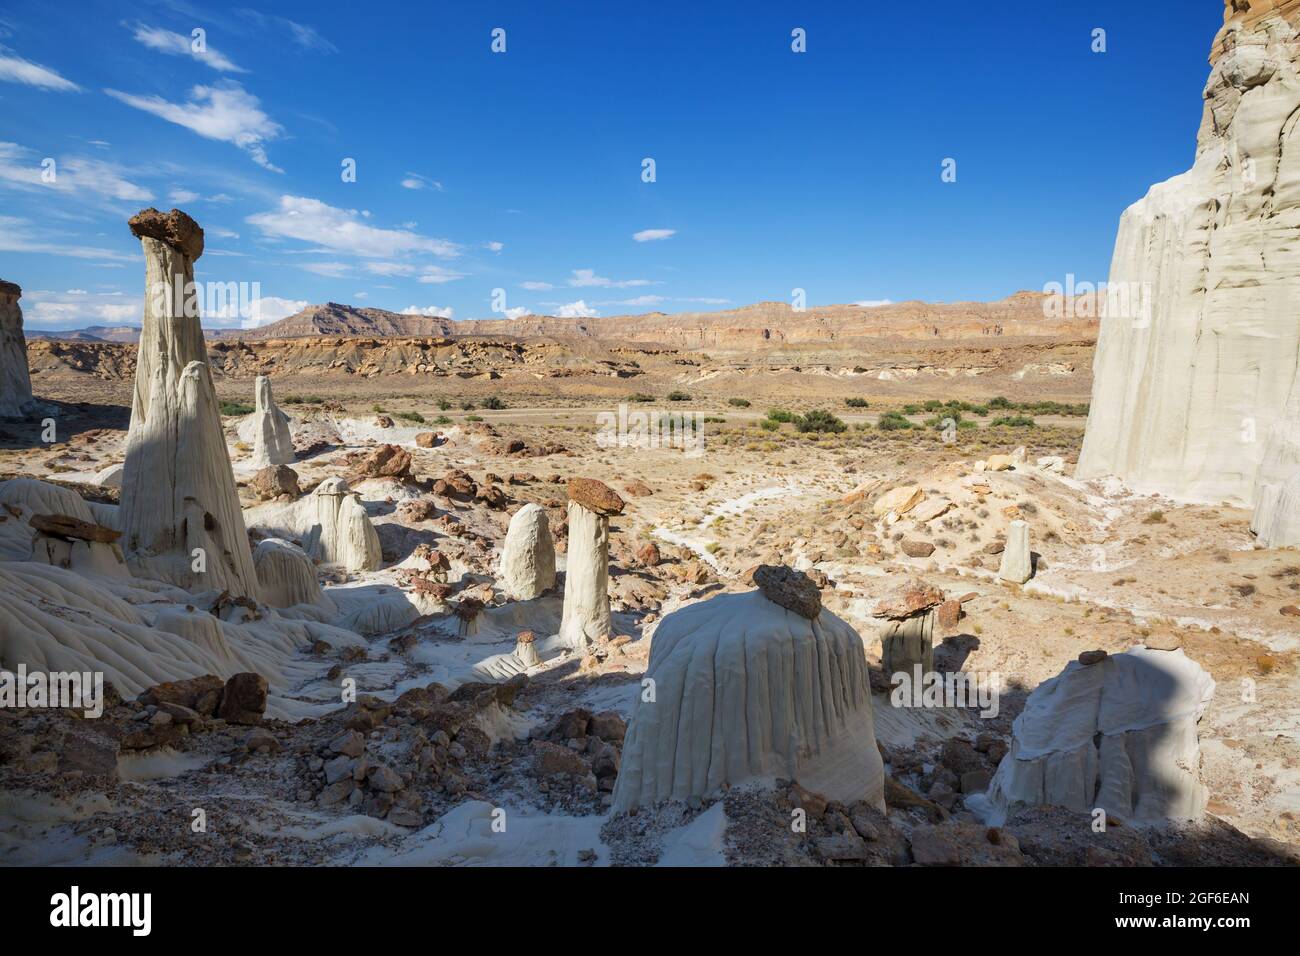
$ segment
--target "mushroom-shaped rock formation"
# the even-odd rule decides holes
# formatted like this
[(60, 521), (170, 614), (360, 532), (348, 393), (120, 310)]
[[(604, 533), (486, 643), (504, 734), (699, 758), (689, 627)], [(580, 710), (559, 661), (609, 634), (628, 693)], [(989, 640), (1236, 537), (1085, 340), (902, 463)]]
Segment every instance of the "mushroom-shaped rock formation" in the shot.
[(255, 388), (254, 435), (253, 465), (259, 469), (273, 465), (287, 465), (296, 460), (288, 416), (274, 403), (269, 376), (257, 376)]
[(524, 667), (531, 667), (540, 664), (541, 660), (536, 647), (536, 639), (533, 631), (521, 631), (516, 638), (516, 645), (515, 656)]
[(511, 519), (503, 545), (501, 565), (501, 585), (512, 598), (529, 601), (555, 585), (556, 563), (554, 546), (545, 509), (533, 502), (521, 507)]
[(1040, 684), (1030, 695), (1021, 714), (1014, 720), (1012, 747), (999, 766), (988, 792), (990, 821), (998, 825), (1014, 807), (1055, 804), (1083, 813), (1101, 808), (1124, 821), (1148, 822), (1174, 818), (1198, 818), (1204, 810), (1208, 793), (1200, 781), (1200, 755), (1196, 725), (1213, 697), (1214, 679), (1180, 650), (1166, 651), (1137, 647), (1127, 652), (1071, 662), (1061, 674)]
[(944, 592), (918, 579), (905, 581), (900, 587), (877, 601), (874, 613), (885, 621), (879, 633), (882, 646), (882, 669), (887, 677), (902, 673), (914, 679), (914, 668), (919, 665), (924, 673), (933, 672), (933, 634), (937, 616), (937, 609), (945, 600)]
[(575, 649), (585, 648), (592, 642), (609, 636), (612, 632), (608, 591), (609, 516), (620, 514), (624, 506), (624, 499), (602, 482), (588, 478), (574, 478), (568, 484), (569, 503), (567, 514), (568, 539), (563, 611), (560, 633), (561, 642)]
[(806, 788), (846, 804), (864, 800), (883, 810), (883, 766), (874, 735), (869, 681), (862, 640), (852, 627), (825, 609), (811, 619), (771, 601), (760, 591), (722, 595), (684, 607), (665, 616), (655, 632), (646, 674), (654, 696), (641, 695), (630, 721), (614, 796), (614, 812), (624, 812), (664, 800), (702, 797), (744, 782), (791, 778)]
[[(1224, 25), (1214, 41), (1194, 164), (1190, 170), (1154, 187), (1122, 215), (1109, 277), (1107, 303), (1097, 343), (1092, 403), (1075, 477), (1118, 476), (1136, 491), (1194, 500), (1254, 504), (1267, 436), (1300, 395), (1300, 326), (1295, 317), (1300, 298), (1300, 165), (1295, 122), (1300, 107), (1300, 0), (1227, 0)], [(1266, 484), (1283, 490), (1297, 469), (1269, 477)]]
[(344, 478), (334, 477), (322, 482), (305, 501), (315, 524), (307, 532), (315, 545), (306, 549), (309, 554), (327, 563), (338, 564), (352, 572), (376, 570), (382, 563), (382, 551), (378, 535), (357, 495), (351, 491)]
[(1032, 559), (1029, 543), (1029, 531), (1027, 522), (1018, 518), (1010, 522), (998, 574), (999, 579), (1012, 583), (1023, 584), (1033, 575)]
[(268, 538), (259, 542), (254, 552), (254, 562), (259, 580), (263, 601), (273, 607), (286, 608), (304, 604), (316, 606), (332, 614), (336, 610), (334, 603), (321, 591), (313, 562), (301, 549), (284, 539)]
[(33, 404), (22, 313), (18, 301), (22, 293), (21, 288), (16, 284), (0, 279), (0, 417), (19, 417), (29, 412)]
[(121, 498), (123, 545), (129, 562), (136, 574), (166, 581), (187, 589), (215, 589), (250, 598), (258, 597), (257, 578), (224, 438), (210, 371), (205, 362), (193, 361), (184, 368), (173, 387), (163, 365), (154, 365), (148, 416), (130, 434)]

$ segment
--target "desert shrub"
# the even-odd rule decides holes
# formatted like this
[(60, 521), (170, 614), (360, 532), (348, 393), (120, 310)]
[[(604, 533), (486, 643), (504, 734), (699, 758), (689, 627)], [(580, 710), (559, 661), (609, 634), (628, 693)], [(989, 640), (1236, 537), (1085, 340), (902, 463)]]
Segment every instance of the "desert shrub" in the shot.
[(255, 411), (255, 407), (246, 403), (238, 402), (224, 401), (220, 403), (220, 415), (239, 416), (250, 414)]
[(794, 413), (784, 409), (776, 408), (771, 408), (767, 414), (767, 419), (774, 422), (781, 423), (788, 423), (793, 421), (795, 417)]
[(1014, 407), (1013, 404), (1009, 400), (1002, 396), (997, 396), (987, 403), (990, 408), (995, 409), (1010, 409)]
[(450, 401), (444, 398), (437, 400), (437, 407), (442, 411), (446, 411), (451, 409), (452, 405)]
[(668, 393), (666, 397), (668, 401), (676, 402), (691, 401), (691, 395), (685, 391), (677, 390), (673, 390)]
[(1001, 416), (994, 419), (989, 423), (991, 427), (995, 427), (1000, 426), (1018, 428), (1029, 428), (1036, 427), (1033, 419), (1025, 416), (1018, 415), (1014, 416)]
[(482, 406), (484, 409), (495, 410), (500, 410), (506, 407), (505, 403), (500, 398), (495, 396), (491, 396), (483, 401)]
[(957, 420), (956, 426), (958, 430), (967, 430), (978, 429), (979, 427), (978, 423), (974, 421), (966, 419)]
[(722, 417), (712, 416), (705, 416), (703, 420), (704, 423), (719, 424), (726, 424), (726, 419)]
[(901, 412), (895, 410), (891, 410), (882, 414), (877, 424), (877, 428), (882, 431), (887, 431), (906, 430), (915, 427)]
[(746, 408), (750, 407), (751, 403), (749, 400), (742, 398), (728, 398), (728, 404), (734, 407), (741, 408)]
[(869, 431), (872, 427), (872, 423), (865, 421), (854, 423), (853, 428), (858, 431)]
[(821, 409), (815, 409), (795, 418), (794, 423), (797, 430), (802, 433), (812, 432), (817, 433), (839, 433), (845, 431), (847, 427), (844, 422), (832, 413)]
[(761, 421), (760, 420), (759, 427), (765, 431), (776, 431), (779, 427), (779, 422), (769, 418)]
[(381, 414), (386, 413), (386, 409), (379, 404), (374, 404), (372, 407), (372, 411), (376, 412)]
[(473, 411), (476, 407), (475, 403), (466, 401), (468, 402), (463, 402), (460, 406), (461, 409), (465, 411)]
[(413, 411), (395, 412), (395, 417), (404, 420), (416, 423), (422, 424), (426, 421), (422, 414)]
[(434, 424), (443, 425), (452, 424), (452, 419), (444, 415), (441, 415), (434, 419)]
[(479, 422), (483, 421), (481, 416), (471, 414), (466, 416), (465, 419), (468, 422)]
[(921, 413), (923, 409), (920, 405), (910, 403), (902, 406), (901, 413), (904, 415), (913, 415)]
[(295, 396), (291, 395), (283, 399), (283, 404), (293, 405), (302, 404), (307, 404), (318, 405), (324, 403), (324, 399), (318, 396)]
[(846, 406), (852, 408), (867, 408), (869, 404), (866, 399), (858, 397), (850, 397), (845, 399)]
[(628, 401), (638, 403), (649, 403), (655, 400), (654, 396), (646, 393), (634, 393), (628, 396)]

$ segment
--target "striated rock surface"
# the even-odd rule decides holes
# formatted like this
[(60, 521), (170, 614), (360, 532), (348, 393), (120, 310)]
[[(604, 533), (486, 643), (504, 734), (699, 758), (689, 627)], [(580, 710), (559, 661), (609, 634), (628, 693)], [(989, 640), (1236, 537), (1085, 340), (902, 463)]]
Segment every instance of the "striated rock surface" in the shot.
[(255, 385), (254, 435), (253, 465), (259, 468), (275, 465), (288, 465), (296, 459), (288, 417), (275, 403), (272, 394), (270, 378), (266, 376), (258, 376)]
[(268, 538), (259, 542), (254, 552), (254, 561), (261, 588), (262, 600), (273, 607), (286, 608), (302, 604), (317, 606), (332, 613), (335, 609), (334, 603), (321, 591), (313, 562), (301, 549), (284, 539)]
[(990, 822), (999, 823), (1017, 806), (1059, 805), (1082, 813), (1101, 808), (1124, 821), (1153, 822), (1173, 818), (1198, 818), (1205, 808), (1208, 793), (1200, 780), (1200, 757), (1197, 724), (1214, 695), (1215, 681), (1180, 650), (1164, 651), (1139, 647), (1124, 653), (1071, 662), (1061, 674), (1040, 684), (1027, 699), (1023, 712), (1014, 720), (1012, 748), (1000, 764), (989, 789)]
[(1300, 280), (1300, 0), (1228, 0), (1224, 26), (1215, 39), (1195, 162), (1191, 170), (1156, 186), (1122, 215), (1109, 282), (1128, 307), (1111, 307), (1102, 324), (1097, 350), (1091, 413), (1076, 475), (1084, 478), (1115, 474), (1136, 489), (1184, 499), (1265, 504), (1264, 536), (1274, 544), (1287, 543), (1295, 526), (1273, 518), (1282, 497), (1294, 508), (1296, 497), (1284, 490), (1294, 470), (1259, 481), (1269, 437), (1300, 396), (1300, 324), (1296, 320)]
[(20, 286), (0, 279), (0, 417), (18, 417), (28, 413), (32, 404), (32, 394), (26, 343), (23, 328), (22, 311), (18, 301), (22, 294)]
[(563, 611), (559, 637), (571, 647), (581, 649), (613, 634), (608, 593), (609, 515), (621, 513), (624, 502), (612, 489), (596, 479), (576, 478), (568, 482), (569, 502), (567, 516), (568, 539)]
[(1250, 529), (1256, 534), (1258, 543), (1266, 547), (1300, 547), (1300, 390), (1296, 391), (1283, 417), (1273, 428), (1265, 444), (1264, 455), (1257, 476), (1254, 494), (1255, 507)]
[(846, 804), (865, 800), (883, 811), (883, 765), (875, 740), (868, 673), (861, 639), (851, 626), (824, 609), (815, 619), (785, 612), (757, 590), (742, 594), (725, 594), (667, 614), (656, 631), (645, 676), (654, 681), (654, 700), (638, 698), (627, 732), (612, 808), (617, 813), (671, 799), (702, 797), (751, 780), (793, 779), (809, 790)]
[(533, 502), (525, 505), (511, 518), (503, 546), (501, 568), (501, 584), (510, 595), (518, 600), (531, 600), (555, 585), (556, 563), (554, 546), (545, 509)]

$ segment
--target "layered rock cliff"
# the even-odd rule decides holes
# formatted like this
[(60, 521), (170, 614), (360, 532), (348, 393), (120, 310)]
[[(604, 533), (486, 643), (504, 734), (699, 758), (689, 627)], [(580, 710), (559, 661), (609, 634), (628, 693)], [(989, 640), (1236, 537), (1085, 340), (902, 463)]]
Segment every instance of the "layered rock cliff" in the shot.
[(1109, 284), (1131, 292), (1129, 299), (1148, 306), (1103, 318), (1096, 357), (1092, 408), (1077, 474), (1082, 477), (1118, 475), (1136, 489), (1186, 499), (1255, 504), (1261, 461), (1286, 457), (1268, 451), (1270, 437), (1285, 429), (1286, 409), (1300, 397), (1300, 33), (1300, 0), (1228, 0), (1224, 26), (1214, 40), (1195, 161), (1191, 170), (1156, 186), (1122, 215)]

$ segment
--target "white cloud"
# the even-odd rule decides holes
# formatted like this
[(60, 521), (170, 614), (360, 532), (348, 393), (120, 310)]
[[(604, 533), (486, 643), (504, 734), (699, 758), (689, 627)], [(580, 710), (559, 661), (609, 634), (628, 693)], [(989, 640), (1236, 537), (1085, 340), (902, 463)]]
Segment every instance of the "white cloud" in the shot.
[(69, 92), (80, 91), (80, 86), (68, 80), (52, 69), (27, 61), (0, 48), (0, 80), (32, 86), (43, 89), (60, 92)]
[(686, 298), (680, 298), (676, 301), (716, 305), (731, 304), (731, 299), (712, 297), (688, 297)]
[(577, 301), (568, 303), (562, 305), (556, 310), (555, 315), (563, 318), (586, 317), (595, 317), (599, 315), (599, 312), (591, 308), (582, 299)]
[(407, 172), (402, 180), (400, 180), (400, 185), (406, 189), (419, 190), (430, 188), (440, 192), (445, 190), (442, 183), (438, 181), (430, 179), (417, 173)]
[(531, 310), (525, 307), (514, 307), (512, 308), (508, 308), (503, 312), (506, 319), (517, 319), (530, 314)]
[(874, 308), (893, 304), (892, 300), (888, 299), (881, 299), (879, 300), (860, 300), (853, 303), (854, 305), (865, 308)]
[(453, 318), (453, 307), (448, 307), (428, 306), (423, 308), (412, 305), (402, 309), (402, 314), (409, 315), (416, 315), (449, 319)]
[(223, 72), (247, 73), (212, 47), (204, 44), (205, 50), (201, 52), (194, 49), (191, 37), (159, 28), (138, 24), (134, 27), (134, 39), (151, 49), (170, 55), (190, 56), (216, 70)]
[(520, 283), (520, 287), (526, 290), (537, 291), (546, 291), (555, 288), (552, 284), (540, 281), (525, 281)]
[(190, 101), (182, 104), (173, 103), (158, 96), (141, 96), (110, 89), (104, 90), (107, 94), (126, 104), (191, 130), (204, 138), (230, 143), (245, 151), (258, 164), (271, 171), (284, 172), (269, 161), (263, 144), (276, 138), (283, 132), (283, 128), (272, 120), (261, 110), (258, 99), (244, 90), (239, 84), (231, 82), (221, 86), (195, 86), (190, 93)]
[(204, 314), (203, 322), (214, 327), (229, 327), (254, 328), (272, 323), (301, 311), (310, 304), (307, 300), (293, 300), (271, 296), (261, 296), (250, 302), (222, 302), (220, 307)]
[(324, 277), (339, 278), (350, 274), (350, 268), (347, 264), (338, 262), (322, 262), (305, 264), (300, 267), (304, 270)]
[(174, 189), (169, 192), (168, 197), (169, 201), (175, 204), (182, 204), (194, 202), (200, 198), (200, 194), (189, 190), (181, 189)]
[(670, 238), (675, 235), (676, 230), (672, 229), (646, 229), (635, 233), (632, 237), (635, 241), (640, 242), (663, 240)]
[(54, 174), (53, 180), (47, 182), (42, 178), (44, 158), (34, 151), (9, 142), (0, 142), (0, 186), (31, 191), (43, 189), (67, 193), (93, 193), (108, 199), (146, 203), (155, 197), (151, 191), (125, 178), (126, 172), (120, 167), (104, 161), (77, 157), (58, 158), (51, 169)]
[(204, 233), (218, 238), (227, 239), (240, 239), (239, 233), (217, 226), (207, 226)]
[(574, 269), (568, 283), (571, 287), (581, 287), (624, 288), (651, 285), (650, 281), (645, 279), (615, 280), (599, 276), (591, 269)]
[(33, 291), (25, 293), (21, 302), (25, 315), (25, 324), (30, 329), (49, 329), (66, 330), (98, 325), (118, 326), (126, 324), (140, 324), (143, 312), (143, 300), (140, 296), (126, 297), (119, 293), (88, 293), (84, 290), (71, 289), (64, 293)]
[(459, 254), (458, 246), (446, 240), (422, 236), (409, 230), (379, 228), (360, 222), (356, 211), (337, 208), (313, 198), (282, 195), (275, 210), (248, 216), (246, 221), (259, 228), (268, 237), (295, 239), (335, 252), (370, 258), (384, 259), (419, 253), (427, 253), (451, 259)]
[(369, 293), (364, 291), (358, 291), (353, 294), (353, 298), (360, 299), (365, 299), (369, 297)]
[(58, 241), (47, 241), (49, 237), (27, 219), (0, 215), (0, 252), (35, 253), (85, 259), (100, 259), (111, 263), (137, 261), (139, 257), (127, 255), (109, 249), (79, 245), (62, 238)]
[(493, 252), (500, 252), (504, 247), (504, 243), (497, 241), (489, 241), (485, 243), (486, 248)]
[(465, 274), (446, 269), (438, 266), (425, 266), (417, 280), (422, 284), (443, 284), (463, 278)]
[(608, 300), (591, 303), (597, 306), (634, 306), (655, 305), (663, 302), (666, 298), (658, 295), (648, 294), (627, 299), (619, 300)]

